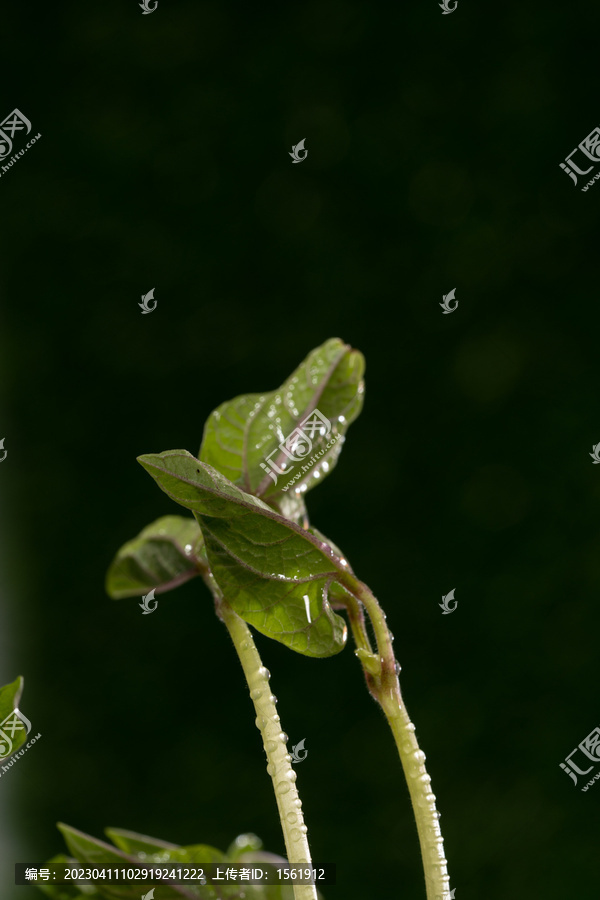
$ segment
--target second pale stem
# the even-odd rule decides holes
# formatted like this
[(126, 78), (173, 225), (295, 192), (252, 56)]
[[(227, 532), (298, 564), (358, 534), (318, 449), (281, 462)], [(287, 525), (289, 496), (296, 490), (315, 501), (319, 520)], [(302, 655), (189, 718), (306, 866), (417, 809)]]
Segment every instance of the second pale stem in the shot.
[[(256, 725), (260, 730), (268, 762), (267, 769), (272, 779), (289, 863), (295, 865), (304, 864), (310, 867), (311, 857), (298, 792), (295, 784), (296, 774), (291, 765), (291, 758), (287, 751), (287, 736), (282, 731), (275, 698), (271, 692), (269, 682), (270, 672), (263, 666), (248, 625), (222, 600), (217, 609), (228, 630), (243, 668), (256, 713)], [(314, 885), (294, 884), (294, 900), (318, 900)]]
[(449, 896), (449, 879), (435, 798), (431, 790), (431, 779), (424, 764), (425, 754), (420, 750), (415, 734), (415, 727), (410, 720), (402, 699), (392, 644), (393, 639), (386, 624), (384, 614), (376, 599), (366, 586), (353, 577), (347, 577), (347, 582), (355, 597), (363, 603), (372, 624), (377, 644), (377, 655), (372, 653), (359, 608), (352, 604), (349, 608), (353, 633), (359, 648), (359, 654), (371, 692), (380, 704), (388, 720), (397, 746), (411, 798), (421, 850), (426, 886), (427, 900), (446, 900)]

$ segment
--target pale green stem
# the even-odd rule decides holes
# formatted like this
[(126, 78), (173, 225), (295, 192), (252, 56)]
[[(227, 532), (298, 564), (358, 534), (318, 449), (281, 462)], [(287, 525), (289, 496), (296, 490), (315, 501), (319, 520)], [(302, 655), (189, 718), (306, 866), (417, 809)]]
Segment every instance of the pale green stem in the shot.
[(449, 896), (449, 879), (435, 798), (430, 785), (431, 779), (425, 767), (425, 755), (420, 749), (415, 736), (415, 727), (410, 720), (402, 699), (392, 644), (393, 639), (386, 625), (385, 616), (376, 599), (365, 585), (352, 576), (346, 576), (345, 582), (355, 595), (364, 605), (372, 624), (377, 644), (377, 654), (372, 653), (370, 643), (361, 621), (357, 617), (355, 608), (350, 608), (352, 630), (359, 648), (356, 652), (363, 666), (369, 690), (382, 707), (393, 733), (398, 749), (409, 791), (418, 831), (424, 870), (427, 900), (446, 900)]
[[(268, 762), (267, 771), (272, 778), (289, 864), (311, 866), (311, 856), (296, 783), (296, 774), (291, 765), (291, 757), (287, 751), (287, 736), (282, 731), (279, 716), (276, 709), (276, 699), (271, 692), (269, 683), (270, 673), (263, 665), (247, 624), (221, 599), (217, 604), (217, 611), (228, 629), (243, 669), (256, 712), (256, 725), (260, 730)], [(317, 900), (316, 887), (309, 884), (293, 884), (295, 900)]]

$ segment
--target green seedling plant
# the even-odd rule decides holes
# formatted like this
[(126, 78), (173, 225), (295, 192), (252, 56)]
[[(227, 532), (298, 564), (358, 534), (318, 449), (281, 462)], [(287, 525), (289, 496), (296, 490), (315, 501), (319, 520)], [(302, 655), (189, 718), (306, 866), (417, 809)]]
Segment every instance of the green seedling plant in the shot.
[[(158, 595), (199, 576), (212, 594), (216, 614), (227, 629), (242, 666), (267, 759), (289, 864), (311, 864), (311, 855), (296, 780), (270, 680), (253, 640), (252, 628), (303, 656), (325, 658), (344, 650), (349, 627), (368, 690), (387, 718), (400, 756), (413, 807), (422, 854), (427, 900), (447, 900), (449, 881), (435, 801), (425, 763), (401, 694), (396, 661), (384, 611), (367, 585), (359, 579), (338, 547), (309, 523), (304, 496), (334, 470), (349, 426), (361, 412), (364, 390), (364, 357), (338, 339), (331, 339), (311, 352), (279, 389), (270, 393), (243, 395), (222, 404), (209, 416), (197, 458), (185, 449), (142, 455), (138, 461), (167, 495), (193, 515), (160, 517), (119, 550), (108, 571), (106, 589), (113, 599), (136, 597), (153, 589)], [(256, 836), (240, 836), (225, 854), (206, 846), (181, 847), (116, 829), (106, 831), (115, 848), (65, 825), (59, 825), (74, 860), (95, 866), (127, 860), (209, 862), (261, 854)], [(89, 889), (39, 887), (56, 900), (77, 896), (138, 899), (142, 885), (116, 888), (100, 883)], [(245, 898), (317, 900), (316, 886), (298, 883), (292, 887), (245, 886)], [(234, 895), (214, 886), (160, 886), (160, 900), (185, 896), (207, 900)], [(367, 618), (376, 644), (372, 645), (367, 629)]]

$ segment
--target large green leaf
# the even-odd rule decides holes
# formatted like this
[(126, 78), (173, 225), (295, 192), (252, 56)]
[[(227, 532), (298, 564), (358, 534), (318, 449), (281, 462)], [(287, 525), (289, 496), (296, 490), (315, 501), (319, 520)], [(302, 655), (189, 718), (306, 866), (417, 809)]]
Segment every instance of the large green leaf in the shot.
[[(206, 423), (199, 458), (215, 468), (246, 492), (262, 497), (274, 504), (288, 490), (300, 494), (312, 488), (334, 468), (348, 427), (361, 411), (363, 399), (364, 357), (335, 337), (312, 351), (278, 390), (264, 394), (243, 395), (222, 404), (210, 416)], [(323, 418), (314, 417), (317, 410)]]
[(153, 857), (156, 862), (159, 858), (167, 862), (176, 862), (202, 864), (227, 862), (228, 858), (227, 854), (211, 846), (202, 844), (183, 846), (183, 847), (156, 839), (151, 837), (120, 829), (108, 828), (104, 831), (121, 851), (146, 859)]
[(28, 732), (31, 728), (29, 721), (18, 709), (24, 682), (20, 675), (15, 681), (7, 685), (0, 687), (0, 760), (7, 759), (25, 743)]
[(226, 600), (242, 618), (266, 635), (305, 655), (323, 657), (338, 653), (345, 645), (347, 630), (343, 619), (332, 611), (329, 601), (330, 586), (351, 570), (327, 543), (277, 513), (258, 498), (244, 492), (227, 480), (222, 474), (182, 449), (139, 457), (138, 460), (166, 493), (197, 516), (203, 532), (210, 569)]
[(200, 569), (207, 564), (200, 527), (194, 518), (171, 515), (160, 518), (142, 530), (138, 536), (121, 547), (110, 566), (106, 579), (106, 591), (114, 600), (137, 595), (154, 588), (158, 594), (174, 588), (200, 574)]
[[(208, 845), (198, 844), (181, 847), (155, 838), (116, 828), (106, 829), (106, 833), (119, 846), (117, 850), (104, 842), (64, 824), (58, 825), (74, 858), (61, 855), (53, 857), (46, 865), (65, 863), (70, 865), (95, 868), (110, 867), (122, 868), (149, 866), (153, 863), (197, 866), (209, 863), (237, 864), (236, 868), (263, 863), (277, 864), (286, 862), (284, 858), (260, 850), (262, 843), (255, 835), (239, 835), (226, 853)], [(83, 885), (53, 885), (37, 881), (32, 883), (53, 900), (102, 900), (137, 900), (150, 889), (149, 885), (140, 881), (127, 885), (115, 885), (103, 880), (91, 886)], [(197, 885), (168, 885), (163, 882), (155, 882), (156, 900), (179, 900), (183, 897), (192, 900), (240, 900), (240, 885), (229, 884)], [(246, 900), (293, 900), (293, 888), (289, 885), (254, 885), (241, 882), (241, 888)]]

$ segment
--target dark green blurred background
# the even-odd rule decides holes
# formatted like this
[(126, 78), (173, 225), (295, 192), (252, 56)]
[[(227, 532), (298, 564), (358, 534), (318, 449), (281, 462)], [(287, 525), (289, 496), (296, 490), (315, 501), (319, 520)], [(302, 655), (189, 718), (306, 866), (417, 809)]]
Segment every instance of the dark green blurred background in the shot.
[[(597, 50), (598, 6), (588, 3), (460, 4), (445, 17), (434, 0), (399, 5), (333, 0), (277, 6), (161, 0), (156, 13), (144, 17), (135, 0), (102, 3), (20, 4), (3, 8), (2, 118), (17, 106), (43, 136), (1, 179), (0, 433), (9, 455), (0, 468), (2, 589), (0, 683), (25, 675), (23, 710), (43, 737), (0, 782), (3, 900), (36, 900), (35, 889), (12, 887), (15, 860), (39, 864), (62, 849), (58, 819), (97, 835), (111, 824), (182, 843), (205, 842), (225, 848), (238, 832), (253, 830), (274, 853), (284, 848), (250, 699), (228, 637), (199, 581), (161, 598), (156, 615), (143, 617), (136, 600), (111, 602), (103, 591), (104, 574), (115, 550), (157, 516), (178, 511), (134, 460), (141, 453), (199, 446), (204, 419), (220, 402), (240, 393), (273, 389), (316, 344), (337, 335), (364, 352), (367, 362), (367, 399), (333, 476), (308, 498), (311, 520), (340, 546), (383, 604), (396, 639), (403, 692), (427, 758), (457, 899), (598, 900), (599, 785), (582, 797), (558, 764), (599, 723), (600, 472), (588, 455), (600, 438), (598, 407), (598, 185), (582, 196), (558, 164), (600, 121)], [(309, 660), (257, 635), (291, 744), (305, 737), (308, 757), (297, 769), (314, 859), (338, 863), (338, 883), (325, 898), (424, 898), (416, 829), (391, 734), (367, 692), (351, 646), (332, 660)], [(159, 307), (143, 317), (137, 303), (154, 286)], [(437, 604), (454, 587), (459, 609), (445, 617)], [(454, 287), (459, 310), (445, 317), (438, 303)], [(287, 153), (304, 137), (309, 157), (295, 166)]]

